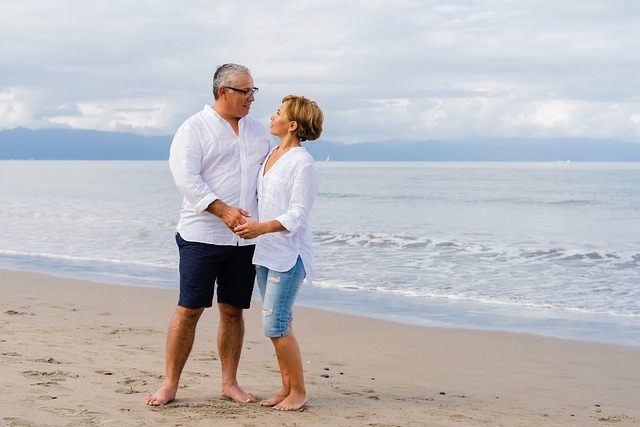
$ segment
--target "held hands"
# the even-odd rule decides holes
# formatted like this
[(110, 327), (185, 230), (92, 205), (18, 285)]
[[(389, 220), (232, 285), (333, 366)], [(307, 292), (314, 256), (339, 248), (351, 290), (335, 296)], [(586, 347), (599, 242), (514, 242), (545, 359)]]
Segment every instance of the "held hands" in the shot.
[(234, 228), (234, 232), (240, 237), (244, 239), (252, 239), (257, 237), (265, 233), (264, 228), (264, 224), (251, 220), (245, 220), (244, 224), (239, 225)]
[(286, 231), (286, 229), (278, 220), (274, 220), (262, 222), (257, 222), (253, 220), (246, 220), (244, 223), (235, 227), (234, 232), (240, 237), (244, 239), (252, 239), (264, 234), (278, 232)]
[(229, 206), (217, 199), (208, 206), (207, 211), (221, 219), (232, 232), (244, 239), (253, 239), (263, 234), (281, 231), (285, 231), (285, 229), (279, 221), (274, 220), (263, 222), (257, 222), (250, 219), (251, 215), (250, 213), (241, 208)]
[(241, 208), (229, 206), (225, 204), (218, 199), (213, 202), (207, 209), (207, 211), (221, 219), (230, 230), (235, 232), (236, 227), (247, 222), (245, 218), (249, 218), (251, 215), (250, 213)]

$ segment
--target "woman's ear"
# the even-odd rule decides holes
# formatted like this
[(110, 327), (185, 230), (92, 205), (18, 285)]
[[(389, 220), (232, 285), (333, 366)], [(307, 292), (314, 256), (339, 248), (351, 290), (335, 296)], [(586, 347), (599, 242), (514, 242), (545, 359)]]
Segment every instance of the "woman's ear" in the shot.
[(289, 132), (294, 132), (298, 127), (298, 125), (296, 121), (291, 121), (289, 127)]

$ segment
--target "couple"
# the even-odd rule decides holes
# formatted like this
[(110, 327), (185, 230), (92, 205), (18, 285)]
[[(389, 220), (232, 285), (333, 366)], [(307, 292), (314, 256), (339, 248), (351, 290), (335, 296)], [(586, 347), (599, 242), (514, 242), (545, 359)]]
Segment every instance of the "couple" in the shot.
[[(241, 389), (236, 376), (244, 338), (243, 309), (249, 308), (256, 275), (263, 303), (262, 315), (264, 332), (273, 341), (282, 379), (282, 390), (260, 404), (280, 410), (298, 410), (307, 403), (300, 349), (291, 327), (293, 303), (305, 276), (309, 282), (313, 277), (312, 235), (308, 217), (318, 189), (318, 173), (312, 158), (301, 145), (302, 141), (318, 139), (322, 130), (323, 114), (316, 103), (300, 96), (287, 96), (271, 118), (270, 132), (248, 114), (257, 91), (248, 68), (235, 64), (224, 64), (216, 70), (213, 80), (214, 103), (188, 119), (178, 130), (172, 142), (169, 163), (176, 184), (183, 196), (183, 205), (175, 236), (180, 256), (180, 291), (178, 305), (168, 329), (165, 379), (160, 388), (145, 398), (146, 405), (165, 405), (175, 399), (181, 374), (193, 345), (197, 323), (205, 308), (212, 307), (215, 283), (220, 318), (217, 341), (222, 371), (222, 395), (241, 403), (256, 402), (254, 395)], [(276, 148), (270, 133), (278, 137), (281, 143)]]

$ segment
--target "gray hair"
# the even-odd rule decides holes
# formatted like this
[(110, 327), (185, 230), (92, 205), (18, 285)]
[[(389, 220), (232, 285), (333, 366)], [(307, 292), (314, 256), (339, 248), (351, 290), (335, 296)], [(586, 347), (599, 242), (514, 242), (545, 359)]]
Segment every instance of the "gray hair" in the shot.
[(228, 86), (232, 85), (234, 80), (241, 74), (246, 74), (250, 75), (250, 71), (247, 67), (237, 64), (230, 63), (219, 66), (216, 70), (213, 77), (213, 91), (214, 99), (217, 100), (219, 96), (218, 91), (220, 87)]

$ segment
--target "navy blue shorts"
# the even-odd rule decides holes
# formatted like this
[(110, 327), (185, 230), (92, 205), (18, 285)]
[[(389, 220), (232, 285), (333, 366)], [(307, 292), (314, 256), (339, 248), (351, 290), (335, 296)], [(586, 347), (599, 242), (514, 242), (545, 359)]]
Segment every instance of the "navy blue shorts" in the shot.
[(249, 309), (251, 301), (255, 278), (255, 268), (252, 262), (255, 246), (227, 246), (185, 241), (177, 232), (176, 239), (180, 256), (179, 268), (180, 278), (180, 292), (178, 306), (193, 309), (212, 306), (214, 293), (217, 283), (217, 302), (229, 304), (238, 308)]

